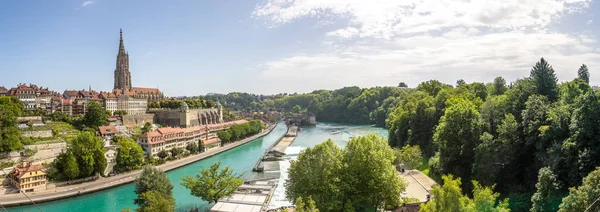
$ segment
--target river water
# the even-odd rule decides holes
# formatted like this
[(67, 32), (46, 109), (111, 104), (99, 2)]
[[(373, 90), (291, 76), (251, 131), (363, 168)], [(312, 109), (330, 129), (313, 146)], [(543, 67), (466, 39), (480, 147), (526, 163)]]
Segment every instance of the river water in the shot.
[[(174, 187), (173, 192), (177, 206), (177, 211), (186, 211), (197, 206), (202, 211), (207, 211), (213, 206), (190, 194), (186, 188), (180, 185), (182, 176), (194, 176), (198, 170), (208, 167), (214, 163), (220, 161), (222, 165), (230, 166), (237, 173), (246, 172), (248, 176), (256, 162), (268, 147), (287, 132), (284, 124), (279, 124), (270, 134), (228, 151), (168, 172), (167, 175)], [(132, 211), (137, 207), (133, 203), (133, 199), (137, 196), (134, 192), (134, 183), (128, 184), (98, 192), (73, 198), (38, 204), (44, 212), (80, 212), (103, 211), (117, 212), (128, 207)], [(344, 146), (351, 137), (370, 134), (387, 137), (387, 131), (381, 128), (359, 125), (344, 125), (320, 123), (315, 126), (305, 127), (288, 150), (299, 152), (301, 148), (311, 147), (330, 138), (338, 145)], [(289, 204), (284, 196), (283, 181), (287, 175), (283, 173), (281, 184), (276, 189), (272, 206)], [(9, 212), (39, 212), (35, 206), (27, 206), (8, 208)], [(281, 164), (282, 168), (289, 166), (289, 162)], [(293, 155), (288, 158), (294, 160), (293, 152), (289, 152)]]

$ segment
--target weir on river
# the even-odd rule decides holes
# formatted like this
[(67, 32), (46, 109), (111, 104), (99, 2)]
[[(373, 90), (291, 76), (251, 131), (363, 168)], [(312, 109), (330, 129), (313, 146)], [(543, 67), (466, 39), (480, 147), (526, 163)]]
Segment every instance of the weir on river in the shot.
[[(237, 173), (245, 172), (244, 177), (249, 177), (256, 162), (268, 148), (286, 133), (287, 127), (281, 122), (270, 134), (238, 147), (211, 157), (168, 172), (167, 176), (174, 186), (173, 193), (177, 206), (177, 211), (185, 211), (197, 206), (201, 211), (208, 211), (213, 205), (203, 201), (199, 198), (191, 195), (189, 190), (180, 185), (182, 176), (191, 176), (196, 175), (197, 171), (205, 168), (220, 160), (223, 166), (228, 165)], [(37, 204), (45, 212), (89, 212), (93, 211), (106, 212), (117, 212), (128, 207), (132, 211), (137, 207), (132, 203), (136, 196), (133, 182), (125, 185), (86, 195), (62, 200)], [(295, 140), (289, 149), (293, 149), (311, 147), (330, 138), (338, 145), (344, 146), (351, 137), (365, 135), (373, 133), (379, 136), (387, 137), (387, 130), (375, 127), (362, 125), (344, 125), (319, 123), (314, 127), (305, 127)], [(272, 206), (276, 207), (288, 204), (284, 197), (285, 188), (283, 184), (287, 176), (287, 167), (290, 163), (282, 163), (282, 175), (271, 201)], [(7, 208), (11, 212), (40, 212), (34, 205)], [(330, 127), (335, 127), (348, 132), (335, 134), (331, 133)]]

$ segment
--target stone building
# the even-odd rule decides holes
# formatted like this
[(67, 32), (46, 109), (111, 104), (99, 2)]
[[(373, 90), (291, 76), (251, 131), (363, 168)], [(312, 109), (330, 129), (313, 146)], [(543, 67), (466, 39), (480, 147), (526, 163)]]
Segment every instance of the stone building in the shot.
[(180, 127), (184, 128), (197, 126), (214, 124), (223, 123), (223, 111), (222, 106), (219, 102), (216, 108), (190, 109), (186, 103), (182, 102), (180, 109), (150, 109), (148, 113), (153, 113), (155, 116), (155, 122), (164, 125), (174, 127)]
[(131, 75), (129, 69), (129, 55), (125, 50), (122, 33), (122, 28), (120, 31), (120, 40), (117, 58), (116, 64), (116, 68), (114, 72), (114, 88), (112, 89), (129, 90), (132, 88), (131, 79)]
[(201, 140), (205, 147), (211, 147), (220, 146), (220, 141), (216, 134), (216, 132), (227, 129), (234, 125), (247, 123), (246, 119), (229, 122), (212, 124), (200, 126), (196, 126), (187, 128), (171, 127), (167, 127), (159, 128), (155, 131), (148, 132), (141, 135), (138, 139), (138, 144), (143, 148), (147, 155), (155, 156), (157, 154), (161, 151), (168, 151), (175, 147), (184, 148), (190, 143), (199, 143)]
[(8, 95), (8, 91), (5, 87), (1, 86), (0, 87), (0, 96), (6, 96)]
[(131, 75), (129, 63), (129, 53), (125, 50), (122, 32), (122, 28), (120, 31), (120, 40), (116, 63), (116, 67), (114, 73), (114, 86), (113, 90), (117, 91), (117, 90), (124, 94), (127, 93), (129, 96), (137, 98), (143, 98), (151, 102), (163, 100), (164, 96), (158, 88), (154, 88), (132, 87)]
[[(56, 93), (51, 91), (47, 88), (39, 87), (33, 83), (28, 85), (24, 83), (20, 83), (14, 88), (9, 89), (11, 90), (7, 90), (3, 87), (0, 87), (0, 96), (5, 95), (15, 96), (24, 103), (24, 109), (29, 110), (33, 110), (39, 108), (46, 110), (51, 108), (51, 97)], [(3, 95), (3, 90), (6, 90)]]
[(86, 107), (90, 102), (94, 101), (101, 105), (106, 110), (112, 113), (118, 110), (128, 111), (126, 112), (132, 115), (141, 114), (145, 114), (147, 109), (147, 98), (136, 98), (132, 92), (124, 92), (121, 90), (115, 90), (111, 92), (98, 92), (91, 90), (69, 91), (70, 90), (65, 91), (63, 95), (65, 99), (71, 102), (73, 115), (85, 114)]
[(12, 184), (18, 189), (25, 192), (46, 190), (47, 182), (47, 174), (44, 170), (44, 167), (41, 165), (33, 165), (27, 162), (23, 162), (22, 164), (17, 164), (14, 168), (9, 174)]

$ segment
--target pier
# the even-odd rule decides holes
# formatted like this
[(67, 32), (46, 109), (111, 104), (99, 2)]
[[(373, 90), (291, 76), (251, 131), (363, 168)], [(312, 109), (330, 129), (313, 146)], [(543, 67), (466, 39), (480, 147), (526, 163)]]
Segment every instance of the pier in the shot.
[(280, 166), (280, 162), (286, 154), (285, 151), (294, 141), (298, 133), (298, 126), (288, 126), (287, 133), (267, 149), (263, 155), (257, 162), (250, 176), (243, 185), (236, 190), (233, 195), (220, 199), (210, 210), (210, 212), (261, 212), (267, 210), (269, 203), (281, 174)]

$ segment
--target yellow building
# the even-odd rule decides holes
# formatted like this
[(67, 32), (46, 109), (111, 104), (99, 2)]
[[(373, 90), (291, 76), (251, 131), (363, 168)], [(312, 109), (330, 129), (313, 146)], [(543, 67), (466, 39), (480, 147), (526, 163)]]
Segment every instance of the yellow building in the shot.
[(40, 165), (33, 165), (27, 162), (23, 162), (22, 164), (18, 164), (9, 175), (14, 186), (18, 189), (25, 192), (46, 190), (47, 181), (47, 174), (44, 170), (43, 171), (44, 167)]

